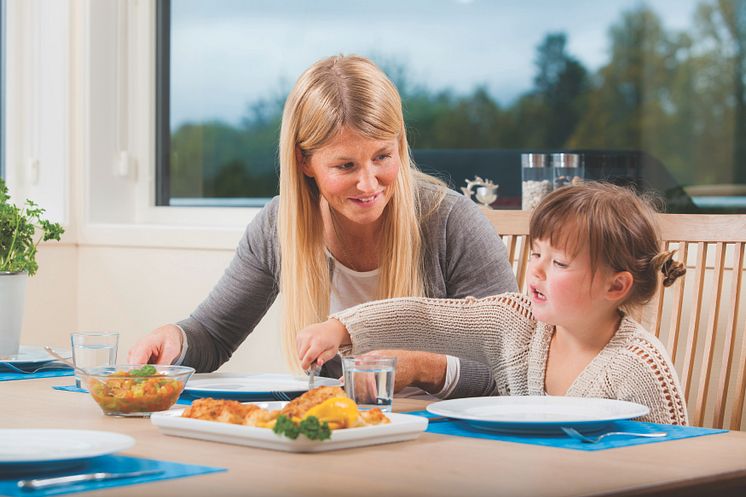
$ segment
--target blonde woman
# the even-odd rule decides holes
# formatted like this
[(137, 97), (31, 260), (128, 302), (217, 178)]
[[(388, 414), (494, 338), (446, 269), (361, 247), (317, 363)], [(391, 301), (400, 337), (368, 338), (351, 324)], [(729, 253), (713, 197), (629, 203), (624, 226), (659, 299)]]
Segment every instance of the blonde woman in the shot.
[[(225, 362), (255, 327), (280, 292), (283, 296), (283, 328), (286, 357), (293, 368), (298, 369), (295, 332), (351, 306), (376, 299), (409, 296), (448, 298), (481, 297), (517, 289), (504, 246), (472, 201), (445, 188), (441, 182), (418, 171), (411, 160), (398, 90), (382, 71), (368, 59), (357, 56), (334, 56), (315, 63), (300, 76), (285, 103), (280, 136), (280, 193), (257, 215), (245, 232), (232, 263), (205, 301), (185, 321), (160, 327), (140, 341), (129, 352), (130, 363), (179, 363), (195, 367), (199, 371), (213, 371)], [(495, 384), (486, 366), (448, 356), (419, 352), (387, 351), (398, 356), (397, 391), (410, 384), (442, 397), (492, 394)], [(342, 376), (338, 359), (328, 362), (321, 374), (334, 377)]]

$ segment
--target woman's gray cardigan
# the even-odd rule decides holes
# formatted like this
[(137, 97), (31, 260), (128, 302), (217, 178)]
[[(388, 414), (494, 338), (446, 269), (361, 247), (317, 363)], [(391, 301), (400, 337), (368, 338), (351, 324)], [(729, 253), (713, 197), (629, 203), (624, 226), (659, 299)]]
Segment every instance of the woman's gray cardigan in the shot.
[[(178, 323), (186, 333), (188, 348), (182, 363), (193, 367), (200, 372), (214, 371), (230, 358), (232, 354), (252, 331), (275, 300), (279, 292), (280, 261), (277, 228), (279, 197), (275, 197), (261, 210), (247, 227), (232, 261), (217, 284), (205, 299), (188, 318)], [(514, 274), (507, 260), (505, 247), (486, 218), (472, 201), (449, 189), (440, 206), (421, 222), (427, 297), (439, 298), (483, 297), (517, 290)], [(491, 374), (486, 366), (477, 362), (461, 359), (459, 380), (449, 397), (461, 397), (493, 394), (495, 387)], [(424, 213), (436, 194), (433, 186), (421, 186), (420, 199)], [(341, 376), (339, 366), (332, 363), (323, 372), (329, 376)]]

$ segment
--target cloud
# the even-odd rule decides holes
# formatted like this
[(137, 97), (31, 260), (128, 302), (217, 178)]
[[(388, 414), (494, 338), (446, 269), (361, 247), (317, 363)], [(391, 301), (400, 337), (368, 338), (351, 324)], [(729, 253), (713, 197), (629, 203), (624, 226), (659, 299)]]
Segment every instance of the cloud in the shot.
[[(370, 1), (293, 0), (278, 2), (270, 0), (204, 2), (195, 0), (175, 0), (172, 4), (172, 50), (171, 83), (172, 125), (187, 121), (219, 119), (234, 123), (239, 121), (249, 102), (274, 96), (287, 89), (302, 71), (316, 60), (337, 53), (355, 53), (380, 56), (404, 65), (409, 79), (432, 90), (450, 89), (458, 94), (468, 92), (482, 84), (503, 104), (531, 88), (534, 71), (535, 48), (548, 32), (567, 32), (569, 51), (593, 71), (608, 58), (607, 30), (620, 16), (622, 11), (634, 6), (624, 0), (555, 2), (548, 0), (527, 2), (442, 0), (386, 0)], [(688, 27), (696, 0), (656, 0), (647, 2), (662, 18), (667, 29), (684, 29)]]

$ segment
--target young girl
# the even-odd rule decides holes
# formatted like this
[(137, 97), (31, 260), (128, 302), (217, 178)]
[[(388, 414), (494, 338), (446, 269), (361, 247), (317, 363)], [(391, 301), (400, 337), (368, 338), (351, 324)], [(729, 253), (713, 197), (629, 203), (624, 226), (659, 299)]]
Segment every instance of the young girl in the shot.
[(382, 348), (425, 350), (478, 360), (491, 367), (500, 395), (560, 395), (628, 400), (651, 408), (644, 421), (687, 425), (687, 410), (677, 375), (662, 343), (628, 315), (629, 309), (647, 302), (656, 292), (659, 271), (664, 274), (663, 283), (667, 287), (686, 271), (681, 263), (672, 260), (673, 252), (660, 252), (653, 207), (630, 190), (609, 184), (588, 183), (559, 189), (547, 196), (532, 215), (529, 234), (531, 250), (527, 279), (529, 295), (510, 293), (483, 298), (449, 299), (401, 298), (366, 303), (335, 314), (328, 321), (303, 328), (298, 335), (298, 353), (303, 367), (331, 359), (341, 345), (350, 345), (354, 354)]

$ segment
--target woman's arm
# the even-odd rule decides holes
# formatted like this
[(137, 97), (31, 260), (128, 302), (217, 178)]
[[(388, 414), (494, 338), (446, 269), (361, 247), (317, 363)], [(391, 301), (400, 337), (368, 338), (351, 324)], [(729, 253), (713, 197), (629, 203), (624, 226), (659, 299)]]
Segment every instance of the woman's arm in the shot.
[(275, 274), (280, 273), (276, 237), (277, 199), (273, 199), (255, 218), (247, 227), (240, 241), (233, 259), (217, 284), (190, 317), (178, 323), (185, 331), (188, 347), (183, 364), (194, 367), (198, 372), (213, 371), (222, 365), (253, 330), (274, 301), (278, 293), (278, 286)]

